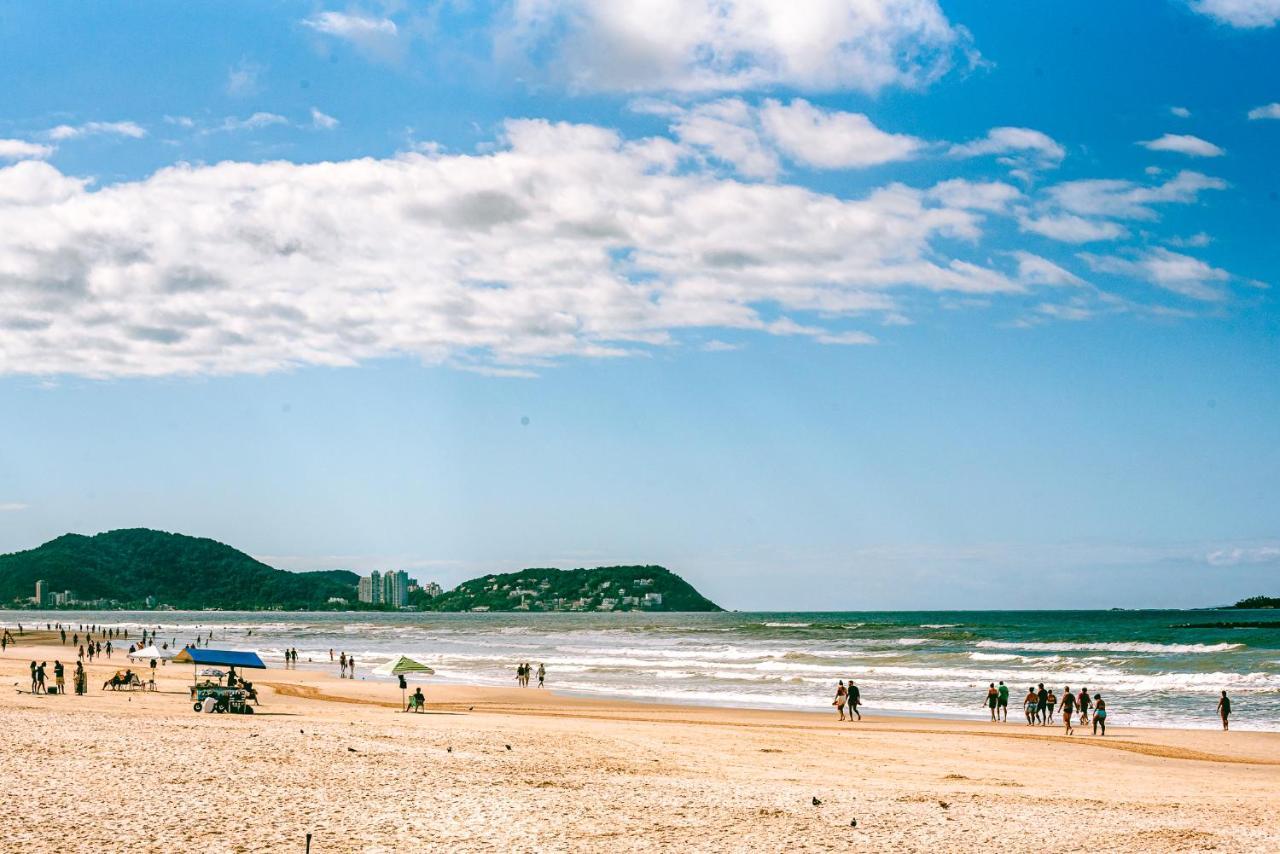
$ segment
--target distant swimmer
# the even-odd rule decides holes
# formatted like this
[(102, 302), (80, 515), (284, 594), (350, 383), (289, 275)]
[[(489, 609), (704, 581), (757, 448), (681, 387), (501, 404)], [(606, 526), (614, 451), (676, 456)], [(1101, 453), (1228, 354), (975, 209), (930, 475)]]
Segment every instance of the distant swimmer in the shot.
[(1217, 706), (1217, 710), (1222, 722), (1222, 727), (1225, 732), (1229, 729), (1228, 720), (1231, 710), (1231, 702), (1225, 690), (1223, 690)]

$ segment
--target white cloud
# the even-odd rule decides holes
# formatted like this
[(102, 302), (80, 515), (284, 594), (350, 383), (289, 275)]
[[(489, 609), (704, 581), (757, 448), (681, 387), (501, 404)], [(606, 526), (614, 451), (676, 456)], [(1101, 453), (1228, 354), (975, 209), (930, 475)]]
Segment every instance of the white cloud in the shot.
[(331, 130), (336, 128), (340, 124), (339, 120), (332, 116), (326, 114), (312, 106), (311, 111), (312, 126), (317, 129), (326, 130)]
[(1167, 290), (1192, 299), (1209, 302), (1225, 299), (1225, 291), (1209, 283), (1227, 281), (1231, 275), (1198, 259), (1162, 248), (1152, 248), (1133, 258), (1114, 256), (1101, 256), (1084, 253), (1079, 256), (1095, 271), (1143, 279)]
[(1273, 102), (1273, 103), (1255, 108), (1249, 111), (1247, 115), (1248, 119), (1252, 120), (1269, 119), (1280, 119), (1280, 102)]
[(1241, 546), (1216, 549), (1206, 554), (1206, 562), (1213, 566), (1222, 567), (1245, 565), (1266, 565), (1280, 563), (1280, 545), (1265, 545), (1263, 546)]
[(1034, 166), (1051, 167), (1058, 165), (1066, 155), (1063, 147), (1043, 132), (1029, 128), (1015, 127), (997, 127), (991, 129), (985, 137), (967, 143), (953, 145), (948, 152), (954, 157), (971, 157), (991, 155), (1030, 155), (1034, 160)]
[(1181, 118), (1188, 118), (1191, 116), (1191, 112), (1188, 108), (1180, 106), (1172, 106), (1169, 111), (1173, 116)]
[(146, 130), (135, 122), (129, 121), (105, 122), (94, 121), (74, 126), (65, 124), (55, 127), (48, 131), (48, 137), (56, 141), (64, 141), (94, 135), (106, 135), (119, 136), (136, 139), (144, 138), (147, 134)]
[(393, 20), (383, 17), (375, 17), (363, 14), (326, 11), (312, 16), (302, 21), (303, 25), (317, 32), (347, 41), (365, 53), (384, 59), (394, 58), (400, 50), (399, 28)]
[(781, 171), (780, 155), (805, 166), (828, 169), (865, 167), (912, 157), (924, 144), (912, 136), (892, 134), (879, 130), (862, 114), (823, 110), (800, 98), (787, 104), (768, 98), (757, 108), (738, 98), (727, 98), (687, 107), (648, 99), (631, 105), (634, 111), (672, 118), (672, 130), (683, 144), (693, 146), (724, 162), (731, 164), (744, 176), (771, 179)]
[(0, 170), (0, 325), (0, 373), (109, 376), (263, 372), (303, 365), (346, 365), (387, 355), (497, 370), (533, 370), (563, 356), (611, 357), (667, 345), (696, 330), (778, 331), (766, 317), (789, 316), (818, 344), (868, 343), (871, 338), (848, 325), (871, 314), (900, 316), (904, 294), (954, 293), (989, 298), (1025, 292), (1026, 285), (998, 271), (948, 254), (957, 242), (981, 238), (981, 216), (916, 189), (893, 183), (857, 199), (841, 199), (797, 186), (741, 183), (689, 166), (678, 145), (661, 137), (628, 141), (604, 128), (529, 120), (508, 122), (503, 143), (484, 155), (405, 154), (393, 159), (300, 164), (281, 162), (176, 166), (139, 180), (94, 189), (38, 160)]
[(165, 115), (163, 118), (164, 122), (175, 126), (189, 129), (195, 127), (196, 123), (194, 119), (188, 116), (179, 116)]
[(1103, 220), (1092, 220), (1071, 214), (1058, 214), (1034, 217), (1025, 215), (1019, 219), (1020, 228), (1024, 231), (1036, 233), (1062, 242), (1073, 243), (1082, 243), (1121, 238), (1129, 234), (1124, 227), (1114, 222)]
[(963, 179), (950, 179), (934, 185), (929, 191), (928, 195), (946, 206), (963, 209), (978, 210), (998, 213), (1003, 212), (1014, 202), (1022, 198), (1022, 192), (1017, 188), (1004, 182), (973, 182)]
[(744, 176), (769, 179), (776, 177), (781, 168), (777, 153), (769, 143), (762, 139), (755, 110), (741, 99), (733, 98), (698, 105), (688, 110), (679, 110), (671, 129), (683, 143), (702, 149), (717, 159), (733, 165)]
[(44, 159), (54, 154), (54, 148), (50, 146), (17, 139), (6, 139), (0, 138), (0, 160)]
[(1264, 28), (1274, 26), (1280, 18), (1280, 0), (1191, 0), (1191, 9), (1214, 18), (1221, 22), (1240, 28)]
[(253, 95), (260, 91), (259, 79), (263, 71), (262, 66), (243, 58), (238, 65), (228, 70), (227, 79), (225, 85), (226, 92), (233, 97), (243, 97)]
[(28, 509), (28, 504), (17, 502), (0, 502), (0, 512), (19, 512)]
[(1051, 286), (1066, 285), (1080, 286), (1086, 284), (1079, 277), (1058, 265), (1040, 256), (1024, 251), (1013, 252), (1017, 262), (1019, 280), (1030, 285), (1047, 285)]
[(770, 98), (760, 107), (760, 118), (765, 131), (778, 147), (794, 160), (812, 167), (831, 169), (862, 167), (909, 159), (915, 156), (924, 145), (923, 141), (908, 135), (886, 133), (878, 128), (863, 114), (823, 110), (802, 99), (794, 99), (788, 106)]
[(807, 91), (877, 91), (890, 86), (920, 87), (936, 79), (951, 67), (956, 52), (968, 50), (968, 33), (950, 23), (935, 0), (794, 0), (630, 0), (621, 3), (596, 0), (514, 0), (510, 21), (499, 35), (498, 51), (539, 65), (548, 56), (552, 71), (575, 89), (597, 91), (721, 92), (785, 87)]
[(1207, 157), (1217, 157), (1226, 153), (1222, 148), (1199, 137), (1193, 135), (1173, 134), (1167, 133), (1157, 139), (1137, 143), (1151, 151), (1173, 152), (1190, 156)]
[(1047, 195), (1057, 207), (1074, 214), (1129, 219), (1152, 220), (1158, 216), (1151, 206), (1155, 204), (1186, 204), (1196, 202), (1201, 191), (1225, 189), (1228, 185), (1223, 180), (1192, 171), (1182, 171), (1162, 184), (1144, 185), (1125, 180), (1105, 179), (1093, 179), (1065, 182), (1047, 188)]
[(1175, 237), (1171, 238), (1167, 241), (1170, 245), (1179, 247), (1202, 248), (1209, 245), (1212, 241), (1212, 237), (1207, 232), (1199, 232), (1188, 237)]
[(241, 118), (232, 116), (224, 119), (220, 124), (205, 131), (205, 133), (220, 132), (234, 132), (258, 129), (275, 125), (288, 124), (288, 120), (283, 116), (268, 112), (258, 111), (247, 117)]

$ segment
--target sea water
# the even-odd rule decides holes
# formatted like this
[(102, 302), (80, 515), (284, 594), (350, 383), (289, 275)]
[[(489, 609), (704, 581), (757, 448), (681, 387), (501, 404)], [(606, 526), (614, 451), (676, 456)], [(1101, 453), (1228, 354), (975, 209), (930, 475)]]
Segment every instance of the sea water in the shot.
[[(269, 663), (282, 661), (285, 648), (297, 648), (301, 667), (338, 668), (328, 657), (344, 652), (357, 658), (359, 678), (376, 679), (371, 669), (402, 653), (433, 666), (435, 681), (512, 687), (517, 663), (545, 664), (549, 687), (563, 692), (657, 702), (830, 712), (837, 679), (857, 683), (868, 713), (989, 718), (984, 705), (988, 683), (1002, 680), (1011, 688), (1011, 719), (1023, 722), (1021, 699), (1032, 685), (1104, 694), (1113, 726), (1218, 727), (1214, 710), (1221, 689), (1233, 698), (1233, 728), (1280, 730), (1280, 612), (1221, 611), (872, 612), (655, 614), (637, 613), (502, 614), (234, 612), (0, 612), (0, 624), (89, 623), (129, 626), (131, 639), (143, 627), (159, 627), (161, 639), (189, 643), (197, 633), (215, 632), (213, 646), (257, 650)], [(1182, 628), (1186, 623), (1275, 620), (1278, 628)]]

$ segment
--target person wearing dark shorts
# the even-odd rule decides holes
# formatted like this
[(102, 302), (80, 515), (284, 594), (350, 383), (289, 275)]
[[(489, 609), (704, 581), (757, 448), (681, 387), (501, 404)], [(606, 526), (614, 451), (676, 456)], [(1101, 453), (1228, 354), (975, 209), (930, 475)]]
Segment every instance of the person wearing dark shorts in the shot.
[(1231, 710), (1231, 701), (1223, 689), (1217, 708), (1218, 713), (1221, 719), (1223, 730), (1226, 731), (1229, 729), (1228, 720)]
[(1064, 693), (1062, 699), (1062, 715), (1065, 726), (1065, 734), (1069, 735), (1073, 734), (1072, 721), (1076, 702), (1076, 698), (1071, 692), (1069, 686), (1064, 689)]
[(1096, 694), (1093, 699), (1094, 700), (1093, 731), (1095, 735), (1099, 735), (1099, 726), (1101, 729), (1101, 735), (1105, 737), (1107, 711), (1105, 702), (1100, 694)]
[(860, 702), (860, 691), (851, 678), (848, 683), (847, 690), (847, 698), (846, 698), (850, 722), (855, 718), (861, 721), (861, 715), (858, 709)]
[(998, 686), (998, 707), (1000, 715), (1000, 719), (1007, 722), (1007, 713), (1009, 698), (1009, 689), (1002, 680)]
[(997, 721), (997, 715), (998, 693), (994, 683), (990, 683), (985, 702), (990, 711), (991, 721)]
[(1047, 717), (1048, 693), (1043, 683), (1039, 683), (1038, 686), (1035, 717), (1043, 726), (1047, 721)]

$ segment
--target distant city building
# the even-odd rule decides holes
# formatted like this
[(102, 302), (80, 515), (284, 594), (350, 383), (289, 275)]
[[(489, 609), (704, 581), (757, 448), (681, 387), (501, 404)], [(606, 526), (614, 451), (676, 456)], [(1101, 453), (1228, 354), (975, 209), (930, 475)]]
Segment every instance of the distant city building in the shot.
[(443, 589), (437, 582), (429, 582), (428, 583), (421, 585), (420, 588), (425, 594), (431, 597), (439, 596), (443, 594)]
[(409, 577), (406, 571), (389, 571), (382, 577), (382, 602), (397, 608), (406, 606), (408, 602)]
[(329, 597), (327, 601), (328, 604), (347, 605), (347, 599), (343, 597)]
[(382, 604), (383, 589), (381, 575), (378, 571), (372, 571), (370, 576), (359, 578), (358, 596), (359, 602), (374, 604)]
[(662, 593), (652, 592), (644, 594), (643, 603), (644, 606), (661, 606), (663, 599)]
[(43, 580), (37, 580), (35, 584), (35, 591), (34, 602), (37, 607), (44, 607), (48, 601), (49, 593), (47, 582)]

